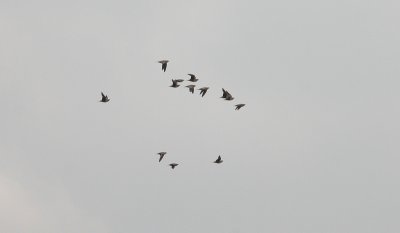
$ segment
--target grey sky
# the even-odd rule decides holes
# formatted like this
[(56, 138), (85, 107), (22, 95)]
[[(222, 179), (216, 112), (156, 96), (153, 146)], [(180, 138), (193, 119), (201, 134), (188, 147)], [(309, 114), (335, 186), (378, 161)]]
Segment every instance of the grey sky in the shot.
[[(2, 1), (0, 5), (0, 123), (0, 233), (67, 233), (94, 232), (98, 233), (153, 232), (177, 233), (184, 232), (246, 232), (313, 233), (384, 232), (400, 232), (399, 140), (400, 136), (399, 79), (400, 45), (400, 3), (396, 1), (312, 1), (62, 1)], [(171, 78), (189, 78), (186, 73), (195, 73), (199, 79), (198, 85), (211, 87), (204, 98), (190, 94), (186, 88), (170, 89)], [(231, 102), (220, 100), (222, 86), (230, 91), (236, 99)], [(171, 59), (166, 73), (161, 72), (160, 59)], [(101, 90), (112, 98), (108, 104), (99, 103)], [(220, 153), (225, 163), (218, 165), (212, 163)], [(159, 151), (168, 151), (163, 161), (158, 164)], [(173, 171), (166, 165), (174, 161), (181, 164)], [(247, 103), (240, 111), (233, 110), (236, 103)]]

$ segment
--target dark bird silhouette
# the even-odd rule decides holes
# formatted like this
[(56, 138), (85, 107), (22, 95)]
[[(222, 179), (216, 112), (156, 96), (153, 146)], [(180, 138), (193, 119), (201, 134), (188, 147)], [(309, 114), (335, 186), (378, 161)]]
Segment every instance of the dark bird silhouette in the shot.
[(223, 93), (224, 94), (220, 97), (223, 98), (226, 100), (233, 100), (234, 98), (229, 92), (222, 88)]
[(220, 98), (226, 98), (226, 97), (227, 93), (226, 95), (227, 91), (225, 90), (223, 89), (225, 88), (222, 88), (223, 94)]
[(200, 89), (200, 96), (201, 94), (203, 98), (204, 96), (209, 88), (210, 87), (203, 87), (198, 89), (199, 91)]
[(172, 170), (173, 169), (177, 166), (179, 165), (176, 163), (172, 163), (168, 165), (171, 166)]
[(159, 159), (159, 162), (161, 162), (161, 161), (167, 152), (160, 152), (158, 153), (160, 157)]
[(177, 79), (174, 81), (179, 82), (183, 82), (185, 80), (181, 79)]
[(185, 86), (190, 89), (189, 90), (193, 95), (194, 91), (195, 85), (189, 85)]
[(234, 105), (236, 106), (235, 110), (239, 110), (241, 108), (245, 106), (245, 104), (236, 104), (238, 105)]
[(216, 160), (213, 162), (219, 164), (223, 162), (222, 158), (220, 157), (222, 156), (218, 156), (217, 160)]
[(162, 69), (165, 73), (167, 66), (167, 62), (168, 64), (169, 60), (160, 60), (162, 61), (157, 61), (162, 64)]
[(231, 96), (233, 95), (229, 95), (224, 99), (230, 101), (234, 99), (235, 98)]
[(103, 92), (101, 92), (102, 97), (103, 98), (99, 101), (105, 103), (110, 101), (110, 100), (106, 94), (105, 96)]
[(178, 83), (179, 83), (179, 82), (173, 79), (172, 80), (172, 85), (170, 87), (176, 88), (180, 86)]
[(198, 80), (194, 74), (187, 74), (191, 77), (190, 78), (188, 81), (195, 82), (199, 81)]

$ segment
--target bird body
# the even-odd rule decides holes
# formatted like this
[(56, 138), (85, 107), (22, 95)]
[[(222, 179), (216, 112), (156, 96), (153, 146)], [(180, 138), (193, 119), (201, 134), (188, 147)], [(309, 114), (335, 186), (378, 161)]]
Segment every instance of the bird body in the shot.
[(160, 157), (159, 159), (159, 162), (161, 162), (161, 161), (167, 152), (160, 152), (158, 153)]
[(224, 99), (229, 101), (234, 99), (234, 98), (229, 92), (222, 88), (223, 94), (221, 97), (221, 98), (225, 98)]
[(189, 85), (185, 86), (190, 89), (189, 90), (193, 95), (194, 91), (195, 85)]
[(201, 94), (203, 98), (204, 96), (208, 90), (210, 88), (208, 87), (204, 87), (197, 89), (200, 90), (200, 96)]
[(172, 163), (168, 165), (171, 166), (172, 170), (173, 169), (177, 166), (179, 165), (176, 163)]
[(187, 74), (191, 77), (190, 78), (188, 81), (195, 82), (199, 81), (198, 80), (194, 74)]
[(172, 85), (170, 87), (176, 88), (180, 86), (178, 83), (179, 83), (179, 82), (173, 79), (172, 80)]
[(230, 101), (234, 99), (234, 97), (233, 96), (229, 94), (230, 95), (226, 95), (228, 96), (224, 99)]
[(110, 101), (110, 100), (106, 94), (105, 96), (103, 92), (101, 92), (102, 97), (103, 98), (99, 101), (105, 103)]
[(162, 64), (162, 69), (165, 73), (167, 66), (167, 62), (168, 64), (169, 60), (159, 60), (161, 61), (157, 61)]
[(245, 106), (245, 104), (236, 104), (238, 105), (234, 105), (236, 106), (235, 110), (239, 110), (241, 108)]
[(226, 98), (226, 95), (227, 91), (225, 90), (223, 89), (225, 88), (222, 88), (223, 94), (220, 98)]
[(222, 158), (220, 157), (222, 156), (218, 156), (217, 160), (216, 160), (213, 162), (219, 164), (223, 162)]

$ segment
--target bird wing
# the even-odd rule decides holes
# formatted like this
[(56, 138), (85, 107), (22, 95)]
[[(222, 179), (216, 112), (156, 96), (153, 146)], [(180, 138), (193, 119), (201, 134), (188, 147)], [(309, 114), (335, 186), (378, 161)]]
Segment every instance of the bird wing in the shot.
[(223, 94), (221, 98), (225, 98), (226, 96), (226, 92), (227, 94), (226, 89), (225, 91), (222, 87)]

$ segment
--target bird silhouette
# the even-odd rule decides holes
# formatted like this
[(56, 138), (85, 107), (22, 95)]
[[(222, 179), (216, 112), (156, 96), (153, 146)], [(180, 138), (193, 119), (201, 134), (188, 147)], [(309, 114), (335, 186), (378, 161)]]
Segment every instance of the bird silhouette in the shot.
[(236, 104), (238, 105), (234, 105), (236, 106), (235, 110), (239, 110), (241, 108), (245, 106), (245, 104)]
[(219, 98), (226, 98), (227, 94), (227, 91), (223, 88), (222, 87), (223, 95)]
[(193, 95), (194, 91), (195, 85), (189, 85), (185, 86), (190, 89), (189, 90)]
[(177, 79), (174, 81), (179, 82), (183, 82), (185, 80), (181, 79)]
[(195, 82), (199, 81), (198, 80), (194, 74), (187, 74), (191, 77), (190, 78), (188, 81)]
[(103, 98), (99, 101), (105, 103), (110, 101), (110, 100), (106, 94), (105, 96), (103, 92), (101, 92), (102, 97)]
[(173, 79), (172, 80), (172, 85), (170, 87), (176, 88), (180, 86), (178, 83), (179, 83), (179, 82)]
[(168, 165), (171, 166), (172, 170), (173, 169), (177, 166), (179, 165), (176, 163), (172, 163)]
[(219, 164), (223, 162), (222, 158), (220, 157), (222, 156), (218, 156), (217, 160), (216, 160), (213, 162)]
[(201, 94), (203, 98), (204, 96), (209, 88), (210, 87), (203, 87), (198, 89), (199, 91), (200, 89), (200, 96)]
[(162, 64), (162, 70), (165, 72), (167, 68), (167, 63), (170, 61), (168, 60), (159, 60), (161, 61), (157, 61)]
[(167, 152), (160, 152), (158, 153), (160, 157), (159, 158), (159, 162), (161, 162), (161, 161)]
[(223, 94), (220, 98), (224, 98), (226, 100), (233, 100), (234, 98), (229, 92), (222, 88)]

